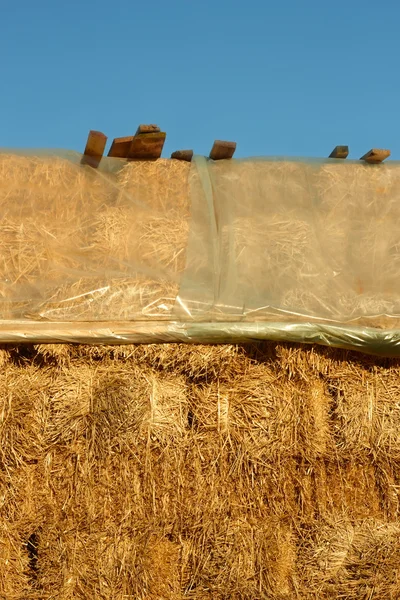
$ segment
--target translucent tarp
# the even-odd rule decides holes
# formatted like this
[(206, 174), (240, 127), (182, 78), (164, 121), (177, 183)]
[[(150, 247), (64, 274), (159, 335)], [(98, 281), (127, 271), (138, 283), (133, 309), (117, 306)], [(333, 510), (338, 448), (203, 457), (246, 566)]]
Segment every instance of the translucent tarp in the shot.
[(4, 152), (0, 156), (0, 341), (73, 341), (118, 343), (162, 341), (209, 342), (234, 342), (262, 339), (315, 342), (391, 355), (400, 353), (400, 283), (400, 164), (394, 161), (379, 165), (368, 165), (358, 161), (293, 159), (257, 159), (214, 161), (196, 156), (191, 164), (174, 160), (128, 162), (117, 159), (103, 159), (98, 170), (81, 164), (81, 154), (68, 152)]

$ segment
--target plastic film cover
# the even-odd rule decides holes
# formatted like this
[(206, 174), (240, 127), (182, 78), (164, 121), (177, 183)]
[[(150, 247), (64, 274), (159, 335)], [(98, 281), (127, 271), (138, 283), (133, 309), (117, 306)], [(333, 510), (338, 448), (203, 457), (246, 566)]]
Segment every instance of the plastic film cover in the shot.
[(81, 164), (81, 154), (68, 152), (1, 152), (0, 157), (0, 341), (63, 341), (117, 343), (149, 341), (220, 342), (272, 339), (315, 342), (390, 355), (399, 354), (400, 308), (400, 165), (395, 161), (374, 166), (356, 161), (296, 159), (254, 159), (213, 161), (196, 156), (191, 164), (175, 160), (142, 161), (102, 160), (97, 170)]

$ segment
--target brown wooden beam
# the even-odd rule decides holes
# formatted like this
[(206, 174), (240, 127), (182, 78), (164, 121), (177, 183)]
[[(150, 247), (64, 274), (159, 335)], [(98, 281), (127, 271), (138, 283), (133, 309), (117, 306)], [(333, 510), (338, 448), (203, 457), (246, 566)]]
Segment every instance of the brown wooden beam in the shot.
[(86, 164), (92, 166), (93, 168), (97, 168), (103, 156), (105, 148), (107, 141), (107, 136), (100, 131), (90, 130), (88, 136), (86, 145), (81, 162), (82, 164)]
[(122, 158), (127, 158), (132, 141), (134, 138), (134, 136), (129, 136), (127, 137), (115, 138), (112, 143), (111, 147), (108, 154), (109, 157)]
[(181, 151), (176, 151), (171, 154), (171, 158), (174, 159), (181, 160), (189, 162), (191, 162), (193, 157), (193, 150), (179, 150)]
[(160, 158), (166, 138), (166, 132), (155, 132), (153, 133), (141, 133), (134, 136), (131, 142), (128, 153), (127, 158), (131, 160), (155, 160)]
[(214, 160), (231, 159), (233, 156), (236, 149), (236, 143), (227, 141), (216, 140), (214, 143), (209, 156), (210, 159)]
[(382, 149), (374, 149), (376, 148), (372, 149), (360, 158), (360, 160), (363, 160), (369, 163), (371, 163), (375, 164), (380, 163), (390, 156), (391, 153), (390, 150)]
[(346, 159), (349, 153), (349, 147), (347, 146), (336, 146), (333, 150), (329, 156), (329, 158), (344, 159)]

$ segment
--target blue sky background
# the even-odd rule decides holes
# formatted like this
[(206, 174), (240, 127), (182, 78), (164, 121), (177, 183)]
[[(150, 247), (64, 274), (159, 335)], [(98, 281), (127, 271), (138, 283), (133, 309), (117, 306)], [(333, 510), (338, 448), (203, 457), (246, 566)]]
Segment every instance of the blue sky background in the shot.
[(336, 144), (349, 144), (351, 158), (358, 158), (372, 147), (390, 148), (394, 159), (400, 159), (400, 0), (334, 2), (323, 0), (229, 0), (200, 1), (168, 0), (137, 1), (73, 0), (2, 0), (0, 24), (0, 147), (52, 147), (83, 150), (89, 128), (101, 130), (111, 138), (134, 133), (139, 123), (158, 123), (168, 134), (163, 156), (176, 149), (191, 148), (197, 153), (208, 154), (214, 139), (234, 140), (238, 142), (237, 157), (262, 155), (327, 156)]

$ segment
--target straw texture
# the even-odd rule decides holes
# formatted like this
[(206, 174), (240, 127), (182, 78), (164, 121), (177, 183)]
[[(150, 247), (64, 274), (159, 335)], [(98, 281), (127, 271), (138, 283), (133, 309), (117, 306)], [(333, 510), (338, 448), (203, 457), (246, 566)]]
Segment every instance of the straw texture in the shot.
[(395, 360), (370, 358), (330, 349), (306, 348), (271, 343), (258, 346), (128, 346), (114, 347), (34, 346), (3, 349), (0, 379), (0, 499), (0, 598), (102, 598), (106, 599), (261, 598), (398, 598), (399, 594), (400, 527), (399, 510), (400, 449), (398, 400), (400, 367)]

